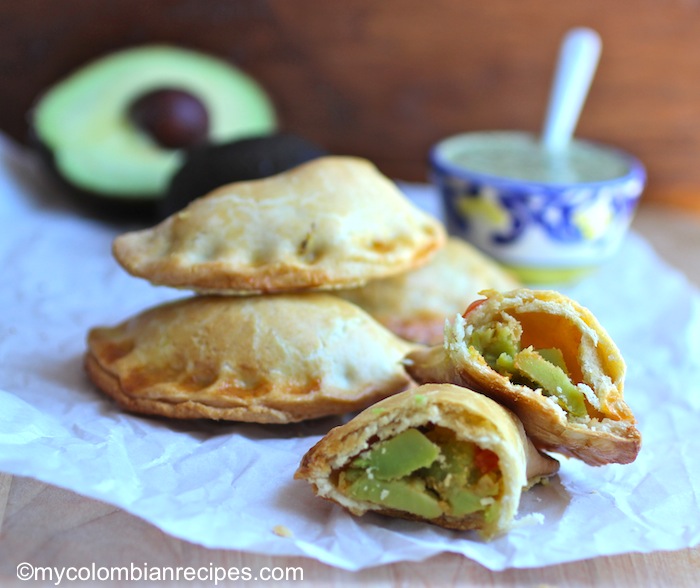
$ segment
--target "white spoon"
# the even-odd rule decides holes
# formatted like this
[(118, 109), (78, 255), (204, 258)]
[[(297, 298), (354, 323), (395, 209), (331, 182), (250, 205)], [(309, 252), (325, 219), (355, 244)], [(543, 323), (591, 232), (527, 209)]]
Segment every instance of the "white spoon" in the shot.
[(587, 28), (574, 28), (567, 33), (562, 43), (552, 86), (541, 140), (544, 147), (552, 153), (564, 150), (571, 140), (597, 66), (601, 50), (601, 39), (595, 31)]

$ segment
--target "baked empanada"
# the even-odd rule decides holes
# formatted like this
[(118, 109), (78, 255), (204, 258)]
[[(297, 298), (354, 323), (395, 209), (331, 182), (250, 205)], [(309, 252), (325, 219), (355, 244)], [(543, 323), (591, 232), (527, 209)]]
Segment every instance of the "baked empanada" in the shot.
[(339, 291), (337, 294), (361, 307), (392, 331), (405, 339), (431, 345), (439, 344), (443, 339), (445, 320), (464, 310), (465, 301), (477, 298), (479, 292), (485, 289), (508, 290), (518, 287), (520, 283), (509, 273), (495, 262), (468, 243), (456, 237), (451, 237), (429, 263), (417, 269), (397, 276), (373, 281), (360, 288)]
[(113, 243), (113, 255), (128, 272), (156, 284), (212, 293), (267, 293), (308, 289), (330, 289), (360, 285), (370, 280), (403, 272), (426, 263), (445, 242), (445, 229), (439, 221), (415, 207), (389, 179), (385, 177), (368, 161), (352, 157), (328, 156), (311, 161), (282, 174), (263, 179), (226, 185), (199, 199), (154, 227), (121, 235)]
[(538, 291), (522, 288), (503, 293), (484, 291), (485, 299), (478, 300), (446, 327), (444, 345), (412, 352), (407, 357), (407, 370), (417, 382), (450, 382), (471, 387), (491, 397), (517, 414), (534, 444), (539, 448), (578, 458), (591, 465), (632, 462), (640, 450), (641, 438), (632, 413), (623, 398), (625, 363), (616, 345), (591, 312), (574, 301), (554, 291)]
[(426, 521), (443, 527), (462, 530), (479, 530), (483, 538), (490, 538), (507, 530), (518, 509), (522, 491), (559, 469), (558, 461), (539, 453), (526, 438), (521, 424), (514, 415), (487, 397), (465, 388), (449, 384), (420, 386), (388, 398), (365, 410), (347, 423), (333, 429), (305, 454), (294, 478), (307, 480), (318, 496), (336, 502), (357, 516), (372, 511), (403, 518)]
[(85, 364), (89, 376), (98, 387), (129, 411), (178, 418), (204, 418), (264, 423), (286, 423), (358, 410), (386, 396), (399, 392), (412, 384), (400, 362), (412, 345), (396, 337), (356, 306), (331, 295), (310, 293), (246, 297), (194, 296), (152, 308), (114, 327), (93, 328), (89, 333)]

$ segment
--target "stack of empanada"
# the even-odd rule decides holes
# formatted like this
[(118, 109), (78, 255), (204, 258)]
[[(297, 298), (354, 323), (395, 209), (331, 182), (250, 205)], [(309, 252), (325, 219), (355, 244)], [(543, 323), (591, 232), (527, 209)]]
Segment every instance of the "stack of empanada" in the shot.
[(401, 360), (414, 346), (384, 328), (358, 306), (319, 291), (351, 287), (411, 270), (426, 263), (445, 243), (445, 231), (440, 222), (413, 206), (369, 161), (348, 157), (323, 157), (271, 178), (223, 186), (152, 228), (120, 235), (113, 243), (113, 255), (128, 272), (156, 284), (191, 290), (199, 295), (147, 310), (115, 327), (91, 329), (88, 337), (87, 372), (96, 385), (125, 408), (137, 412), (181, 418), (204, 418), (283, 423), (359, 410), (412, 384)]
[[(622, 394), (625, 366), (617, 348), (590, 312), (557, 293), (524, 289), (495, 263), (459, 239), (447, 238), (442, 224), (416, 208), (367, 161), (349, 157), (323, 157), (271, 178), (223, 186), (150, 229), (123, 234), (114, 241), (113, 255), (128, 272), (153, 283), (193, 291), (188, 297), (146, 310), (116, 326), (90, 330), (84, 366), (93, 382), (127, 411), (178, 418), (203, 418), (266, 423), (286, 423), (362, 410), (359, 415), (331, 431), (305, 455), (295, 477), (309, 481), (319, 496), (336, 502), (356, 514), (373, 511), (457, 529), (477, 529), (487, 539), (506, 530), (516, 514), (523, 490), (556, 472), (560, 463), (539, 451), (554, 451), (595, 465), (632, 462), (640, 448), (640, 437)], [(484, 288), (485, 297), (459, 314)]]
[(514, 277), (494, 261), (457, 236), (445, 241), (443, 225), (413, 207), (393, 184), (364, 159), (341, 157), (326, 157), (263, 181), (237, 183), (222, 187), (151, 229), (127, 234), (115, 239), (114, 255), (128, 272), (157, 284), (206, 292), (233, 294), (269, 293), (306, 290), (329, 290), (360, 307), (394, 333), (407, 340), (428, 344), (441, 342), (445, 319), (463, 310), (464, 302), (475, 298), (482, 289), (508, 290), (519, 285)]

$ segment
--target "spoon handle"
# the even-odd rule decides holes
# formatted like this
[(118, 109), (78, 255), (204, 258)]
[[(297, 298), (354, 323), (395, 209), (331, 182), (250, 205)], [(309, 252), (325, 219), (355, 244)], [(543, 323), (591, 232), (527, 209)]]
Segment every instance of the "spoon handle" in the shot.
[(570, 141), (577, 123), (598, 63), (601, 50), (601, 40), (596, 32), (587, 28), (575, 28), (567, 33), (562, 43), (549, 101), (542, 137), (542, 142), (546, 149), (553, 151), (564, 149)]

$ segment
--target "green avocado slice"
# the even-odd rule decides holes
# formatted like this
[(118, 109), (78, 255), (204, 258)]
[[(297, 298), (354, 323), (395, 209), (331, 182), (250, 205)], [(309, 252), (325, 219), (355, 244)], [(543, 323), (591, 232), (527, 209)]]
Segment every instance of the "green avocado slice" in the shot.
[(543, 349), (538, 349), (536, 350), (539, 355), (548, 362), (558, 367), (568, 374), (568, 369), (561, 350), (556, 348), (547, 348)]
[(458, 516), (462, 516), (483, 510), (484, 510), (483, 498), (471, 490), (469, 489), (455, 489), (448, 497), (449, 502), (453, 515)]
[(160, 89), (176, 89), (192, 95), (205, 106), (209, 118), (208, 142), (218, 143), (248, 136), (268, 134), (276, 129), (276, 118), (271, 101), (262, 88), (249, 76), (225, 61), (199, 52), (168, 45), (148, 45), (119, 51), (91, 62), (50, 88), (38, 101), (32, 113), (32, 128), (38, 140), (50, 153), (56, 170), (66, 181), (85, 192), (108, 197), (127, 199), (156, 199), (163, 196), (174, 173), (182, 162), (183, 150), (160, 147), (130, 120), (128, 114), (131, 105), (141, 96)]
[(428, 493), (419, 479), (381, 480), (369, 478), (366, 473), (354, 481), (348, 488), (348, 494), (355, 499), (371, 502), (426, 518), (436, 518), (442, 514), (442, 509), (437, 499)]
[(529, 348), (521, 351), (514, 357), (514, 365), (517, 370), (531, 380), (542, 387), (545, 393), (556, 397), (567, 411), (574, 416), (585, 416), (587, 412), (583, 394), (574, 384), (562, 368), (546, 360), (537, 352)]
[(413, 428), (405, 430), (394, 437), (376, 444), (367, 452), (352, 462), (352, 467), (367, 469), (373, 477), (383, 480), (389, 480), (406, 476), (420, 468), (430, 466), (438, 457), (440, 449), (418, 430)]

